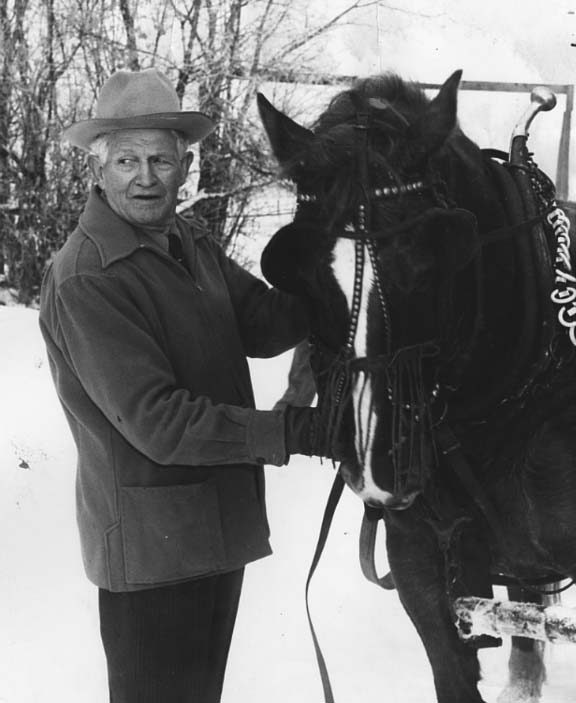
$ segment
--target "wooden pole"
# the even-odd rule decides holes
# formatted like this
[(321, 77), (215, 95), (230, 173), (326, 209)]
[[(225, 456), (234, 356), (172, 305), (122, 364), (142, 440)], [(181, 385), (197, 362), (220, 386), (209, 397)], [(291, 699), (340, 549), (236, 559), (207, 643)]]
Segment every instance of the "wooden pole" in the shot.
[(517, 636), (557, 643), (576, 643), (576, 609), (557, 605), (545, 606), (536, 604), (494, 600), (470, 597), (456, 599), (454, 606), (460, 637), (465, 640), (472, 636), (484, 634), (495, 636)]

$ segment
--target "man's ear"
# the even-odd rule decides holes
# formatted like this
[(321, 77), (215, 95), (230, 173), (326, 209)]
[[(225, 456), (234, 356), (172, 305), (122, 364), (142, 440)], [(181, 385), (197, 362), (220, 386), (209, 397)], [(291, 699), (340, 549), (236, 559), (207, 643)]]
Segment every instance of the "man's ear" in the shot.
[(87, 163), (90, 170), (98, 186), (103, 187), (103, 180), (102, 175), (103, 167), (99, 157), (94, 154), (89, 154), (87, 158)]
[(185, 182), (190, 168), (194, 160), (194, 153), (190, 151), (186, 152), (181, 160), (182, 171), (182, 175), (181, 186)]

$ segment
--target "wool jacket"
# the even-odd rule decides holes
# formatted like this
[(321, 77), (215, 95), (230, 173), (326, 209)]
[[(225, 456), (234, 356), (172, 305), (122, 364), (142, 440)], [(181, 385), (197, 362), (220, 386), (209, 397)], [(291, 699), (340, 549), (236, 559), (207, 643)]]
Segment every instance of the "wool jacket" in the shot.
[(302, 302), (271, 288), (229, 259), (209, 236), (192, 230), (182, 218), (176, 218), (189, 271), (146, 234), (137, 230), (112, 211), (97, 188), (92, 191), (78, 226), (48, 267), (41, 291), (40, 323), (54, 381), (77, 447), (77, 514), (84, 565), (89, 579), (99, 587), (113, 591), (139, 590), (239, 568), (270, 553), (264, 495), (263, 462), (281, 466), (286, 460), (283, 412), (256, 410), (246, 356), (268, 357), (282, 352), (298, 343), (307, 333), (308, 323)]

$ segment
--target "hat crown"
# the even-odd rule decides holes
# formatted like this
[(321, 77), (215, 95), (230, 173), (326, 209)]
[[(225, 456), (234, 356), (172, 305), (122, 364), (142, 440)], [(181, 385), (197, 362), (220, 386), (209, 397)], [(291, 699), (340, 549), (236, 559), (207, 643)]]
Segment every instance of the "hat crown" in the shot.
[(95, 114), (93, 118), (76, 122), (65, 129), (62, 135), (63, 140), (86, 151), (90, 151), (92, 143), (97, 137), (120, 130), (135, 129), (167, 129), (177, 131), (183, 135), (189, 145), (197, 142), (209, 135), (215, 128), (215, 122), (204, 113), (193, 111), (182, 111), (177, 93), (166, 76), (156, 69), (152, 68), (141, 71), (117, 71), (103, 85), (95, 107)]
[(95, 109), (95, 117), (99, 119), (112, 119), (136, 117), (142, 115), (181, 111), (180, 102), (175, 90), (166, 76), (154, 68), (141, 71), (119, 71), (115, 73), (106, 81), (101, 90)]

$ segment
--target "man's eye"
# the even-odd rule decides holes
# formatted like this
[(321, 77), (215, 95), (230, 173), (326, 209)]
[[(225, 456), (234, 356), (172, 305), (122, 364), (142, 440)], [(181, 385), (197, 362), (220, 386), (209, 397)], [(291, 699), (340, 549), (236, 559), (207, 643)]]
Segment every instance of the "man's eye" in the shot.
[(133, 164), (134, 163), (134, 159), (127, 157), (119, 159), (118, 160), (117, 164), (124, 166), (128, 166)]

